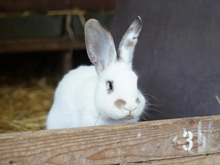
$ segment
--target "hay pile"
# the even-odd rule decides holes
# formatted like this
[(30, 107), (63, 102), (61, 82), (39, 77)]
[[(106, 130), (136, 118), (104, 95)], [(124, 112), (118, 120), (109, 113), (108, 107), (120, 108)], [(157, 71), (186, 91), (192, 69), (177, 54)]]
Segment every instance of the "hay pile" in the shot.
[(0, 84), (0, 133), (12, 132), (45, 129), (45, 121), (53, 100), (54, 90), (57, 83), (53, 83), (47, 78), (43, 78), (39, 79), (35, 79), (27, 81), (19, 80), (9, 80), (15, 83), (5, 82)]

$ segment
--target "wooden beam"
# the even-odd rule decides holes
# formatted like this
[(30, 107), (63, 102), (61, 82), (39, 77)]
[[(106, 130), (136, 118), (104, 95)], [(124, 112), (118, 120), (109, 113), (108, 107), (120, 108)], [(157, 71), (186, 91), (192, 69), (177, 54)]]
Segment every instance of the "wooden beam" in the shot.
[(55, 130), (47, 130), (41, 131), (6, 134), (0, 134), (0, 164), (20, 164), (24, 165), (35, 164), (105, 164), (136, 164), (188, 164), (207, 164), (217, 165), (220, 161), (220, 116), (210, 116), (208, 117), (202, 117), (175, 119), (168, 120), (152, 121), (138, 123), (82, 128)]
[(7, 40), (0, 40), (0, 54), (9, 53), (17, 53), (28, 52), (47, 51), (57, 51), (76, 50), (85, 49), (85, 47), (84, 38), (77, 38), (73, 40), (69, 37), (67, 36), (63, 36), (65, 37), (51, 38), (41, 38), (27, 39)]
[(39, 12), (46, 12), (52, 10), (62, 10), (79, 9), (92, 11), (113, 10), (117, 1), (118, 0), (88, 0), (63, 0), (65, 1), (57, 0), (9, 0), (1, 0), (0, 3), (0, 11), (3, 12), (22, 12), (26, 11)]

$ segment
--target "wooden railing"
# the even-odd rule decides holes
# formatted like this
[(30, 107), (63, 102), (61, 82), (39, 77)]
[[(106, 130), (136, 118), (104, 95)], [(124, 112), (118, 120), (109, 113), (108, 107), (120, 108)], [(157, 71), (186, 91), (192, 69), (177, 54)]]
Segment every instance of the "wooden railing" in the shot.
[(78, 164), (117, 164), (130, 165), (139, 164), (182, 165), (220, 165), (220, 116), (211, 116), (209, 117), (203, 117), (187, 118), (153, 121), (148, 121), (139, 123), (114, 125), (67, 129), (59, 130), (48, 130), (32, 132), (15, 133), (7, 134), (0, 134), (0, 164), (15, 164), (20, 165), (41, 164), (65, 164), (69, 165)]

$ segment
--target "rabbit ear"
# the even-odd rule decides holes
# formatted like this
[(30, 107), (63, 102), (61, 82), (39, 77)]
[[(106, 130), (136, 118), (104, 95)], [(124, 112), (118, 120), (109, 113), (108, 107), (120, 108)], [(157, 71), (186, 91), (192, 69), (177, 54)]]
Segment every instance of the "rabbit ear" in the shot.
[(90, 60), (96, 67), (96, 69), (98, 74), (102, 71), (110, 64), (116, 61), (116, 52), (114, 42), (110, 33), (107, 29), (103, 28), (100, 23), (97, 20), (93, 19), (89, 19), (85, 25), (85, 40), (87, 51), (88, 56)]
[(142, 23), (141, 18), (139, 15), (132, 23), (124, 35), (119, 45), (117, 60), (118, 58), (118, 61), (122, 61), (127, 63), (131, 67), (132, 65), (133, 55), (136, 43), (137, 43), (139, 34), (142, 28)]

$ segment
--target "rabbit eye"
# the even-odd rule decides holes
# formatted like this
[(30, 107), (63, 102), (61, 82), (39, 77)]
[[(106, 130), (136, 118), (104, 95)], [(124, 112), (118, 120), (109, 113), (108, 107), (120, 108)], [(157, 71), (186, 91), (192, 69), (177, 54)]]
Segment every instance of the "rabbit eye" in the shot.
[(106, 86), (108, 94), (110, 94), (113, 90), (113, 81), (107, 81), (106, 84)]

